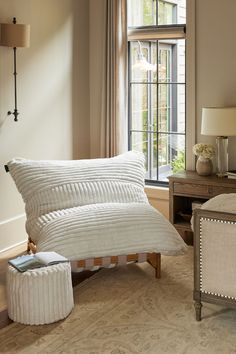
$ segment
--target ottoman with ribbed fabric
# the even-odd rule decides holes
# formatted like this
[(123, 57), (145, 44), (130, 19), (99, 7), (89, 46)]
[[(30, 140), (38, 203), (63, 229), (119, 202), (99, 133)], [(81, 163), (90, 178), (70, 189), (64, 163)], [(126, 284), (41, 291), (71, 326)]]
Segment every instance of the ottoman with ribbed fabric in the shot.
[(71, 267), (69, 262), (48, 266), (27, 271), (22, 273), (9, 265), (7, 276), (7, 286), (8, 314), (10, 319), (23, 324), (36, 325), (52, 323), (67, 317), (71, 311), (74, 305), (71, 275)]

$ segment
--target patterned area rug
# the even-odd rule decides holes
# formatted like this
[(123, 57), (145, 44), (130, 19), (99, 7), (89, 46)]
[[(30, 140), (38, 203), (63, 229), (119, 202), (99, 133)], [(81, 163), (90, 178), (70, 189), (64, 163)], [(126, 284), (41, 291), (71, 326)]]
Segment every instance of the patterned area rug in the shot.
[(26, 326), (15, 323), (5, 328), (0, 331), (0, 353), (35, 353), (124, 354), (191, 353), (222, 354), (236, 353), (236, 311), (210, 304), (203, 304), (203, 318), (201, 322), (196, 322), (192, 299), (193, 279), (193, 256), (191, 248), (185, 256), (175, 257), (163, 257), (162, 265), (162, 279), (157, 281), (154, 277), (154, 272), (150, 265), (146, 264), (137, 265), (133, 264), (111, 269), (104, 269), (74, 289), (75, 301), (75, 308), (66, 320), (53, 324), (41, 326)]

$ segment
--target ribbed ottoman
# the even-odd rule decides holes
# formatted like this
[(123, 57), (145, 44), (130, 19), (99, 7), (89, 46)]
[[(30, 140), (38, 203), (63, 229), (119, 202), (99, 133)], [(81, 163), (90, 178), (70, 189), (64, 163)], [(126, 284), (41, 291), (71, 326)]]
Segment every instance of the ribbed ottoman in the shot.
[(25, 324), (34, 325), (46, 324), (54, 322), (64, 318), (70, 313), (74, 305), (71, 277), (71, 267), (69, 262), (65, 262), (50, 266), (27, 271), (23, 273), (20, 272), (11, 266), (8, 267), (7, 280), (8, 315), (11, 320)]

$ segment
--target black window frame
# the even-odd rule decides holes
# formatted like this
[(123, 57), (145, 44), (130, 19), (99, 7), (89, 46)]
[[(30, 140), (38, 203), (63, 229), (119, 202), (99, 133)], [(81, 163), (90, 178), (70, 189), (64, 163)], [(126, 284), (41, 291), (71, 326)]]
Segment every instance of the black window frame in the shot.
[[(131, 150), (132, 146), (132, 122), (131, 124), (132, 118), (131, 109), (132, 103), (131, 105), (132, 93), (132, 85), (135, 83), (131, 81), (131, 42), (134, 40), (128, 40), (128, 149)], [(158, 138), (160, 134), (163, 134), (163, 132), (160, 132), (158, 128), (158, 112), (157, 115), (157, 127), (156, 131), (152, 131), (148, 129), (140, 131), (140, 133), (146, 132), (150, 134), (151, 133), (156, 134), (157, 138), (157, 180), (151, 179), (145, 179), (145, 184), (149, 185), (153, 185), (165, 187), (168, 187), (169, 183), (170, 182), (166, 181), (158, 180), (158, 170), (159, 166), (158, 159)], [(185, 129), (184, 133), (179, 132), (175, 131), (169, 131), (165, 133), (169, 136), (173, 134), (177, 136), (177, 135), (181, 135), (185, 137), (184, 149), (185, 155), (185, 164), (184, 168), (186, 169), (186, 50), (185, 53), (185, 82), (173, 82), (169, 84), (174, 84), (178, 85), (179, 84), (184, 85), (185, 89), (184, 88), (185, 94), (185, 120), (184, 118)], [(184, 27), (186, 33), (186, 24), (178, 24), (162, 25), (158, 25), (158, 1), (156, 1), (156, 17), (157, 25), (149, 26), (145, 26), (131, 27), (128, 29), (137, 30), (141, 30), (149, 28), (158, 29), (172, 28), (174, 29), (180, 27)], [(158, 70), (157, 72), (157, 82), (155, 83), (157, 87), (157, 113), (158, 111), (158, 88), (160, 84), (158, 80)], [(155, 39), (157, 48), (157, 56), (159, 53), (158, 48), (160, 39)], [(151, 40), (145, 40), (140, 38), (140, 41), (145, 41), (149, 42)], [(185, 39), (185, 49), (186, 47), (186, 37)], [(147, 84), (147, 82), (143, 82), (143, 84)], [(158, 62), (158, 56), (157, 58), (157, 64)]]

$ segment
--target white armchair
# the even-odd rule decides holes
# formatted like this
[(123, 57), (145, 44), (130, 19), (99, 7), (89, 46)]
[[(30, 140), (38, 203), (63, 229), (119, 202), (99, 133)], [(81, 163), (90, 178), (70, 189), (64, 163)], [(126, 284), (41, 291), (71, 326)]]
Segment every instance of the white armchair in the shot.
[(196, 320), (201, 321), (201, 316), (202, 302), (214, 303), (231, 307), (236, 307), (236, 194), (223, 194), (213, 198), (204, 204), (202, 208), (194, 210), (194, 295), (196, 316)]

